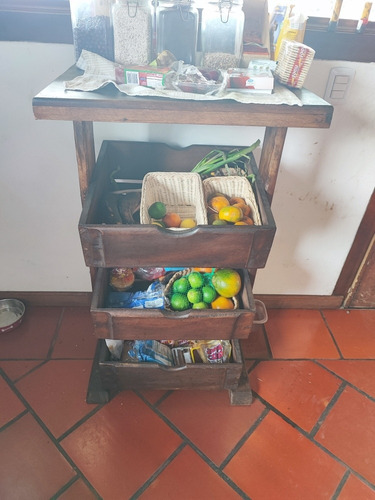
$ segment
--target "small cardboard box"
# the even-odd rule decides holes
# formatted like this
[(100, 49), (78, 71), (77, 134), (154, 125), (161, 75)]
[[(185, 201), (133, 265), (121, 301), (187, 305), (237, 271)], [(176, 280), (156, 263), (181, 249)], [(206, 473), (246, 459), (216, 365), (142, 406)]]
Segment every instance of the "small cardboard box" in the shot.
[(274, 85), (274, 78), (270, 69), (263, 67), (259, 68), (246, 68), (248, 69), (240, 68), (232, 69), (228, 70), (227, 90), (228, 89), (239, 91), (248, 91), (268, 93), (272, 93)]
[(131, 84), (139, 86), (144, 86), (153, 88), (157, 88), (164, 87), (165, 83), (165, 78), (167, 74), (170, 70), (169, 68), (158, 68), (150, 66), (130, 66), (127, 68), (116, 68), (116, 81), (119, 83)]

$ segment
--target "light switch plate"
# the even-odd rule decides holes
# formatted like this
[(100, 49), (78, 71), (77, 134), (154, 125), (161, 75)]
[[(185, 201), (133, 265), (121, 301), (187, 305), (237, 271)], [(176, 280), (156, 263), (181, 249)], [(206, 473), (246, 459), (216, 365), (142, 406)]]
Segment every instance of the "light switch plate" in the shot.
[(327, 83), (324, 98), (327, 101), (336, 104), (338, 104), (343, 101), (346, 97), (351, 84), (353, 79), (355, 75), (355, 70), (351, 68), (343, 67), (337, 67), (331, 69)]

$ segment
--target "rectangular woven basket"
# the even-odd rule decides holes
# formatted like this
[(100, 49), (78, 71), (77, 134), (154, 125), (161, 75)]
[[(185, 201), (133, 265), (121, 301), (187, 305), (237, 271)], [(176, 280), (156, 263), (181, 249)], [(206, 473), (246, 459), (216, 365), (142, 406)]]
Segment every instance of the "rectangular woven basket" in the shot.
[(148, 213), (148, 208), (155, 202), (162, 202), (166, 205), (167, 213), (177, 213), (183, 219), (188, 218), (192, 218), (196, 220), (197, 225), (204, 225), (208, 224), (205, 206), (202, 182), (199, 174), (191, 172), (150, 172), (145, 175), (143, 180), (140, 213), (140, 220), (141, 224), (151, 224), (152, 220)]
[(250, 183), (245, 177), (237, 176), (217, 176), (208, 178), (203, 181), (203, 187), (206, 204), (209, 198), (216, 193), (221, 193), (229, 197), (239, 197), (244, 198), (246, 204), (250, 206), (252, 210), (251, 218), (253, 219), (255, 225), (262, 225), (262, 222), (254, 193)]

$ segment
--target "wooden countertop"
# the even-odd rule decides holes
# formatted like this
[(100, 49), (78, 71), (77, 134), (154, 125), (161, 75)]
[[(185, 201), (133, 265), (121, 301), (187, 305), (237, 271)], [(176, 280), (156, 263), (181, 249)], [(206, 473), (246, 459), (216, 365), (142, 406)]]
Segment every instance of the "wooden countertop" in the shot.
[(236, 102), (232, 100), (204, 101), (174, 100), (166, 98), (152, 97), (132, 97), (124, 95), (112, 86), (108, 86), (98, 91), (93, 92), (69, 91), (65, 90), (64, 83), (83, 73), (73, 66), (38, 94), (33, 100), (33, 107), (34, 115), (38, 119), (80, 121), (91, 121), (137, 123), (160, 123), (243, 126), (290, 127), (315, 128), (329, 128), (333, 112), (333, 108), (330, 104), (306, 89), (294, 90), (295, 94), (304, 105), (300, 106), (269, 104), (245, 104)]

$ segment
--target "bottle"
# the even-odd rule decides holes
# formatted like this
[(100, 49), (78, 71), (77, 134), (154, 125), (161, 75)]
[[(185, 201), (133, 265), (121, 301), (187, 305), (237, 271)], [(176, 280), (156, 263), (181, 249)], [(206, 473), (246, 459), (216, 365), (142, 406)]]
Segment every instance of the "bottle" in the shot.
[(148, 0), (117, 0), (112, 9), (112, 19), (114, 42), (114, 61), (122, 65), (146, 65), (151, 62), (152, 44), (152, 14), (151, 5)]
[(156, 30), (157, 34), (157, 53), (159, 54), (165, 50), (169, 51), (174, 55), (177, 60), (181, 60), (188, 64), (195, 64), (197, 47), (198, 29), (198, 11), (193, 0), (161, 0), (157, 8), (157, 26)]
[(83, 49), (96, 53), (105, 58), (113, 61), (113, 34), (111, 22), (111, 14), (112, 0), (70, 0), (70, 5), (74, 46), (76, 59), (77, 61)]
[(208, 2), (206, 6), (202, 9), (201, 30), (202, 64), (205, 68), (224, 69), (235, 68), (239, 66), (242, 53), (244, 21), (244, 13), (242, 9), (243, 0), (217, 0)]

